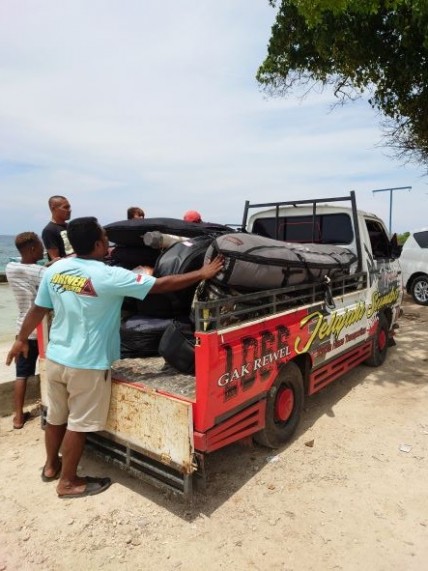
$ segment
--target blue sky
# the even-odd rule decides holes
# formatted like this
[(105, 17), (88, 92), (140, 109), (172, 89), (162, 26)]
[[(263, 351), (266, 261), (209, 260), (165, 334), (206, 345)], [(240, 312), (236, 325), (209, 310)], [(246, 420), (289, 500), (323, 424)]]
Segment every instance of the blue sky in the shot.
[(393, 192), (392, 230), (400, 232), (428, 225), (428, 179), (423, 177), (423, 169), (414, 165), (403, 166), (390, 156), (391, 152), (378, 146), (381, 141), (378, 115), (363, 101), (331, 110), (334, 99), (330, 92), (316, 92), (306, 97), (266, 98), (255, 81), (255, 74), (264, 57), (276, 11), (264, 0), (60, 0), (1, 0), (0, 9), (0, 183), (2, 202), (0, 213), (0, 234), (14, 234), (26, 230), (40, 231), (49, 219), (47, 200), (52, 194), (66, 194), (72, 206), (72, 216), (96, 215), (103, 224), (123, 219), (128, 205), (142, 206), (148, 216), (182, 217), (185, 210), (198, 209), (205, 220), (223, 223), (240, 223), (245, 199), (256, 202), (345, 195), (355, 189), (358, 207), (389, 220), (389, 193), (371, 193), (372, 189), (411, 186), (413, 190)]

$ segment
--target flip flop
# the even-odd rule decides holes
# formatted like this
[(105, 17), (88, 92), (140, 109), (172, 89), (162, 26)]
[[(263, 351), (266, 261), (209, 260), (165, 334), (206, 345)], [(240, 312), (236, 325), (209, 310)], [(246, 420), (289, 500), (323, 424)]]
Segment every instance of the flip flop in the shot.
[(55, 480), (59, 478), (61, 473), (62, 466), (62, 462), (60, 458), (58, 468), (53, 476), (46, 476), (45, 473), (45, 468), (46, 466), (43, 467), (41, 475), (41, 478), (43, 482), (50, 482)]
[(111, 484), (111, 479), (107, 477), (101, 478), (96, 478), (88, 476), (84, 478), (86, 484), (85, 488), (82, 492), (73, 494), (59, 494), (58, 492), (58, 497), (63, 499), (76, 498), (84, 497), (98, 494), (106, 490)]
[(17, 430), (18, 430), (22, 429), (25, 424), (31, 417), (31, 416), (30, 412), (25, 412), (23, 416), (23, 422), (20, 424), (13, 424), (13, 428)]

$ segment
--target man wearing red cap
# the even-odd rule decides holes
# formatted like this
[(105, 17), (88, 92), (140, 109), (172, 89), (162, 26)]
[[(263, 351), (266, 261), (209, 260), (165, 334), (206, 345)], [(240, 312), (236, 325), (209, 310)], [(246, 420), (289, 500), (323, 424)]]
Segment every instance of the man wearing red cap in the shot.
[(202, 222), (201, 214), (197, 211), (193, 210), (189, 210), (184, 214), (183, 219), (183, 220), (187, 222), (198, 223)]

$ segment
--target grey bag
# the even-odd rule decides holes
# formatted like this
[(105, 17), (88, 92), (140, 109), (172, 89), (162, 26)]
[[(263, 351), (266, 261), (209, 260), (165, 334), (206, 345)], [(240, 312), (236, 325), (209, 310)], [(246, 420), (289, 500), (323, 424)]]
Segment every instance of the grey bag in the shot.
[(332, 278), (352, 273), (356, 267), (357, 256), (350, 250), (344, 247), (321, 244), (302, 244), (279, 241), (253, 234), (239, 233), (219, 235), (209, 247), (206, 254), (205, 260), (212, 259), (216, 254), (221, 253), (225, 259), (224, 269), (212, 279), (216, 283), (249, 291), (254, 290), (272, 289), (305, 283), (321, 282), (325, 276)]

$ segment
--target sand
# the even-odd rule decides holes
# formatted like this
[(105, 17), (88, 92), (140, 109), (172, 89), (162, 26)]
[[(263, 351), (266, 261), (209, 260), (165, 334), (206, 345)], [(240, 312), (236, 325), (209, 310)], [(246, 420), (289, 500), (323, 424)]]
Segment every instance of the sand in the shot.
[(42, 483), (40, 474), (44, 459), (43, 436), (38, 419), (31, 420), (21, 431), (11, 430), (11, 416), (0, 418), (0, 503), (0, 571), (35, 570), (40, 571), (101, 570), (248, 570), (372, 570), (421, 571), (427, 568), (428, 552), (428, 342), (428, 308), (414, 305), (407, 299), (397, 338), (397, 346), (390, 350), (385, 365), (375, 370), (361, 366), (307, 401), (302, 422), (292, 442), (276, 451), (254, 446), (234, 445), (207, 457), (207, 490), (197, 492), (191, 504), (139, 481), (87, 453), (81, 461), (81, 473), (110, 476), (114, 484), (101, 495), (81, 499), (61, 500), (56, 497), (55, 483)]

